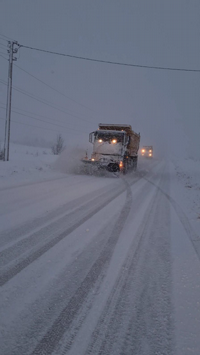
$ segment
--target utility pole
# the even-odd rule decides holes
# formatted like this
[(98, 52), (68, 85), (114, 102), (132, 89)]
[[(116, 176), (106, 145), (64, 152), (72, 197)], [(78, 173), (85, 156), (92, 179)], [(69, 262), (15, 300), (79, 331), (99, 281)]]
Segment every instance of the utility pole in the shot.
[(11, 113), (11, 109), (12, 89), (12, 75), (13, 65), (13, 61), (17, 60), (17, 58), (12, 56), (14, 55), (13, 54), (17, 53), (19, 45), (17, 41), (8, 41), (9, 64), (8, 71), (8, 78), (7, 97), (6, 114), (5, 131), (4, 150), (4, 161), (9, 161), (9, 154), (10, 134), (10, 129)]

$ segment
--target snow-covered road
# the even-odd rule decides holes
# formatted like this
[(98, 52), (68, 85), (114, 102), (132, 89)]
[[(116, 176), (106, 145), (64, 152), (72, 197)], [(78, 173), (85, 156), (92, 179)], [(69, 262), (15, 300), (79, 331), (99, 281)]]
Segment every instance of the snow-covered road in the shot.
[(173, 179), (174, 165), (162, 161), (155, 161), (139, 168), (137, 173), (131, 173), (121, 178), (98, 177), (73, 175), (47, 181), (32, 183), (16, 187), (0, 189), (0, 316), (1, 355), (69, 354), (73, 355), (101, 354), (119, 355), (133, 354), (142, 355), (169, 354), (183, 355), (200, 353), (200, 239), (176, 199), (177, 190)]

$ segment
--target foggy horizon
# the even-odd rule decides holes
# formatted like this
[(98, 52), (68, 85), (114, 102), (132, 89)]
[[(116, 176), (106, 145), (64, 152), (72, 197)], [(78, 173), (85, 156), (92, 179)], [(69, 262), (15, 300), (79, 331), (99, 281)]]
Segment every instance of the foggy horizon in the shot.
[[(187, 157), (200, 157), (199, 124), (200, 101), (198, 95), (200, 87), (200, 72), (178, 72), (122, 66), (92, 62), (50, 54), (24, 48), (20, 48), (13, 66), (13, 86), (11, 128), (11, 142), (32, 142), (38, 139), (48, 142), (55, 141), (57, 134), (61, 133), (67, 146), (89, 147), (88, 136), (90, 132), (96, 130), (99, 122), (131, 124), (134, 131), (141, 134), (141, 145), (153, 145), (158, 156), (175, 154)], [(6, 48), (7, 40), (6, 36), (19, 42), (19, 44), (67, 54), (103, 60), (143, 65), (195, 69), (199, 69), (200, 46), (199, 41), (200, 28), (199, 19), (200, 3), (195, 1), (189, 4), (185, 1), (169, 1), (162, 4), (158, 1), (144, 2), (120, 1), (99, 2), (87, 1), (41, 1), (27, 2), (22, 0), (14, 1), (10, 0), (0, 2), (0, 41), (1, 47), (0, 54), (1, 78), (0, 87), (0, 141), (4, 141), (4, 125), (6, 101), (6, 89), (8, 66)], [(60, 92), (58, 93), (29, 75), (24, 70)], [(15, 90), (15, 88), (20, 88), (34, 99)]]

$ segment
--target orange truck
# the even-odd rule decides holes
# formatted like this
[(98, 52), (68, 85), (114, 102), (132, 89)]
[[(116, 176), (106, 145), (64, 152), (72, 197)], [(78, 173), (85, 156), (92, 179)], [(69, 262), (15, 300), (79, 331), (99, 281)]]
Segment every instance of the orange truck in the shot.
[(122, 171), (124, 174), (130, 169), (136, 170), (137, 168), (138, 155), (140, 139), (140, 134), (133, 132), (131, 125), (125, 124), (114, 124), (100, 123), (98, 129), (95, 131), (90, 133), (89, 138), (89, 142), (93, 144), (93, 149), (92, 154), (90, 159), (87, 158), (82, 160), (86, 165), (90, 164), (98, 169), (104, 169), (110, 172), (116, 173)]

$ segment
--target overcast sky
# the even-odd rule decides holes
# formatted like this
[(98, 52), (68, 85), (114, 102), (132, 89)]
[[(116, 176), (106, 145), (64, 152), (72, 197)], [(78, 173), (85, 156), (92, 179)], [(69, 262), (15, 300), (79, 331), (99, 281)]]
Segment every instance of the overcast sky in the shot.
[[(141, 145), (154, 145), (156, 151), (162, 153), (175, 151), (180, 154), (200, 155), (200, 73), (155, 70), (98, 63), (58, 56), (24, 48), (20, 48), (13, 70), (13, 87), (11, 139), (15, 141), (39, 138), (44, 138), (48, 141), (55, 139), (57, 133), (61, 132), (68, 144), (87, 144), (89, 132), (95, 130), (99, 122), (118, 123), (130, 123), (135, 131), (141, 133)], [(0, 135), (2, 141), (4, 134), (4, 125), (6, 97), (6, 88), (8, 64), (2, 56), (6, 58), (6, 36), (19, 42), (19, 44), (73, 55), (118, 62), (155, 66), (200, 69), (200, 0), (195, 0), (51, 0), (0, 0)], [(20, 69), (23, 69), (60, 92), (55, 92)], [(30, 97), (18, 92), (16, 88), (23, 89)]]

